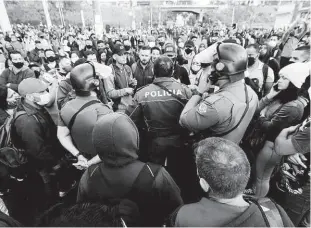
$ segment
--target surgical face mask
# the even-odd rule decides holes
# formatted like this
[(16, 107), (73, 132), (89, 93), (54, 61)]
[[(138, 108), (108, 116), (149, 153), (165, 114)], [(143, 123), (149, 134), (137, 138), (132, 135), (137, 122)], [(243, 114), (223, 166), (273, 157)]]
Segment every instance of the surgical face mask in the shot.
[(185, 49), (186, 54), (190, 54), (192, 51), (192, 49), (188, 48)]
[(17, 68), (18, 69), (22, 68), (24, 66), (24, 62), (12, 62), (13, 66)]
[(164, 42), (159, 42), (159, 45), (162, 46), (164, 45)]
[(155, 42), (149, 42), (149, 47), (152, 48), (155, 46)]
[(178, 44), (179, 49), (180, 48), (184, 48), (184, 44), (185, 43), (181, 42), (179, 43)]
[(50, 102), (50, 97), (49, 93), (45, 93), (39, 96), (34, 96), (34, 102), (40, 106), (44, 106)]
[(74, 63), (80, 58), (71, 58), (71, 62)]
[(40, 72), (40, 71), (34, 71), (36, 79), (37, 77), (38, 79), (41, 73)]
[(248, 66), (250, 66), (254, 65), (255, 61), (255, 57), (248, 57)]
[(192, 65), (191, 68), (192, 71), (195, 75), (201, 68), (201, 66), (197, 65)]
[(131, 46), (127, 45), (124, 46), (124, 47), (126, 51), (129, 51), (131, 48)]
[(56, 59), (56, 57), (54, 56), (49, 56), (51, 57), (47, 57), (47, 61), (50, 62), (54, 62)]
[(269, 43), (268, 43), (270, 47), (274, 47), (272, 48), (276, 47), (277, 43), (276, 41), (269, 41)]

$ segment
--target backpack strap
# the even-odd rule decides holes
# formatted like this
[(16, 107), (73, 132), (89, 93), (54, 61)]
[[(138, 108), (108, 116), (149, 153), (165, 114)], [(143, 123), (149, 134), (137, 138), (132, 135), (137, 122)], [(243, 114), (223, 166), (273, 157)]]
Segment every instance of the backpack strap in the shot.
[(73, 125), (78, 114), (86, 108), (92, 105), (98, 103), (102, 103), (98, 100), (93, 100), (91, 101), (90, 101), (85, 104), (74, 114), (70, 120), (68, 125), (68, 129), (71, 131)]
[(154, 164), (148, 163), (146, 163), (141, 170), (133, 184), (133, 185), (130, 191), (127, 195), (129, 196), (129, 199), (131, 199), (135, 202), (137, 202), (137, 200), (141, 199), (142, 195), (148, 194), (152, 192), (152, 189), (153, 183), (158, 173), (162, 166)]
[(249, 196), (244, 196), (245, 199), (254, 203), (257, 205), (262, 215), (264, 220), (267, 227), (284, 227), (283, 218), (282, 220), (281, 214), (278, 208), (277, 207), (275, 202), (268, 198), (264, 198), (256, 199), (255, 197)]

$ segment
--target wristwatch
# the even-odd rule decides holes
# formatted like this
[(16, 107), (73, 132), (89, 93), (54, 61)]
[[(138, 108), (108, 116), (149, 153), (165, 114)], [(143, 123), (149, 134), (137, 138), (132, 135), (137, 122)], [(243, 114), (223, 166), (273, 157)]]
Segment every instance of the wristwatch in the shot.
[(195, 89), (193, 90), (192, 91), (193, 95), (197, 95), (201, 97), (202, 97), (203, 94), (201, 93), (196, 89)]

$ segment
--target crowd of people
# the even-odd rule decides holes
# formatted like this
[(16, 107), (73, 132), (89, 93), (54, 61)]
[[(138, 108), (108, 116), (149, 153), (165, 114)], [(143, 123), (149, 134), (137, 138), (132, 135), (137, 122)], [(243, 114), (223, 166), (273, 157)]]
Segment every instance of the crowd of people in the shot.
[(275, 226), (279, 227), (310, 226), (310, 29), (304, 20), (296, 19), (286, 31), (241, 30), (234, 28), (219, 28), (209, 25), (169, 29), (133, 30), (111, 28), (100, 36), (96, 35), (92, 28), (34, 26), (21, 24), (13, 26), (13, 32), (0, 33), (0, 226), (191, 226), (220, 227), (224, 226), (261, 227)]

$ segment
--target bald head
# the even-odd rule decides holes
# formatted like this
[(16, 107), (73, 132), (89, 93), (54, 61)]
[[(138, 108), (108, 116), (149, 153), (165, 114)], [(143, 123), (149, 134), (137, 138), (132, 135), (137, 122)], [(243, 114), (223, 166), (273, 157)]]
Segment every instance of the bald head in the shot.
[(70, 80), (74, 90), (88, 90), (89, 85), (88, 81), (89, 81), (94, 78), (93, 77), (94, 71), (92, 66), (88, 63), (84, 63), (82, 64), (77, 66), (73, 68), (70, 74)]

